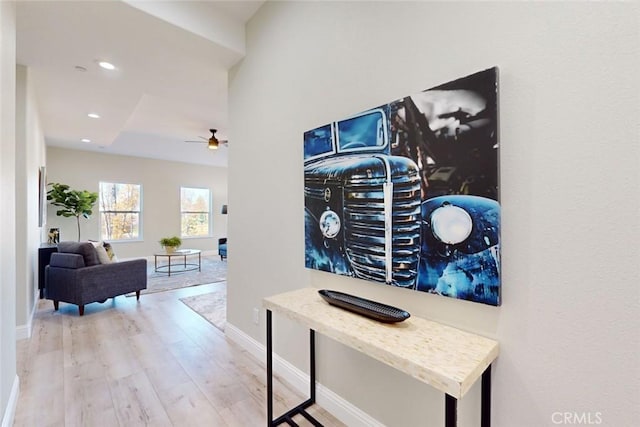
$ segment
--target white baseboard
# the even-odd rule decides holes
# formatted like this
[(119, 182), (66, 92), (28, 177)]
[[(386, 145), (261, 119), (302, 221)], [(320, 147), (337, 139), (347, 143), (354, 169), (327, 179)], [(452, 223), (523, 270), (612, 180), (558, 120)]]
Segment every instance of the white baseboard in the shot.
[(30, 313), (27, 320), (27, 324), (23, 325), (18, 325), (16, 328), (16, 341), (30, 338), (32, 334), (33, 320), (35, 316), (35, 312), (36, 312), (39, 300), (39, 290), (36, 290), (34, 297), (34, 304)]
[[(384, 427), (384, 425), (321, 384), (316, 383), (316, 400), (318, 404), (346, 425), (356, 427)], [(274, 352), (273, 357), (273, 372), (305, 396), (308, 396), (310, 379), (308, 375), (294, 366)], [(225, 335), (231, 340), (257, 358), (262, 364), (266, 366), (266, 349), (264, 345), (254, 339), (232, 324), (228, 323), (225, 326)]]
[(19, 379), (17, 375), (16, 375), (11, 389), (11, 393), (2, 419), (2, 427), (12, 427), (14, 423), (15, 414), (19, 393)]
[(27, 339), (31, 338), (31, 323), (29, 322), (28, 324), (24, 325), (20, 325), (16, 327), (16, 341)]

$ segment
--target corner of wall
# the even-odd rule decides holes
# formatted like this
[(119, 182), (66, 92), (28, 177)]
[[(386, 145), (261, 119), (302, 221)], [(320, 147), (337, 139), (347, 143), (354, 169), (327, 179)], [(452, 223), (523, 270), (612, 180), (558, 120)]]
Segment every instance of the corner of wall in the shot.
[(34, 302), (31, 310), (30, 315), (27, 316), (26, 323), (21, 325), (16, 325), (16, 339), (17, 341), (30, 338), (32, 334), (33, 321), (37, 307), (38, 303), (39, 293), (37, 288), (34, 293), (33, 300)]

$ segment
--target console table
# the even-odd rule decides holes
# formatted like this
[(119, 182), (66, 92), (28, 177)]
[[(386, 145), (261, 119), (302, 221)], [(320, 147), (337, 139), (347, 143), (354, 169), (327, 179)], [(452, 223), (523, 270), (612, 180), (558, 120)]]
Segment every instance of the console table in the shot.
[[(262, 303), (266, 310), (267, 356), (267, 408), (268, 426), (276, 426), (285, 423), (293, 426), (297, 425), (293, 419), (294, 415), (302, 415), (315, 426), (323, 425), (304, 410), (315, 403), (315, 331), (365, 354), (415, 378), (445, 393), (445, 427), (457, 426), (457, 400), (465, 394), (477, 380), (481, 377), (481, 427), (490, 427), (491, 389), (491, 363), (498, 357), (499, 345), (497, 341), (435, 322), (413, 316), (403, 322), (390, 324), (381, 323), (330, 305), (322, 299), (315, 288), (304, 288), (265, 298)], [(273, 416), (272, 323), (272, 310), (310, 329), (310, 398), (274, 420)]]

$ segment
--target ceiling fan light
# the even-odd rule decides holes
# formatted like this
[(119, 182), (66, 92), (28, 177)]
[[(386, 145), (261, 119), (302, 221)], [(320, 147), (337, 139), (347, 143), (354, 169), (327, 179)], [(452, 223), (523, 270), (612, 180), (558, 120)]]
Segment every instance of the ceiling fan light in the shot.
[(212, 134), (209, 140), (208, 141), (208, 148), (212, 150), (213, 150), (217, 149), (219, 144), (219, 140), (215, 137), (215, 133), (218, 131), (215, 129), (210, 129), (210, 131)]

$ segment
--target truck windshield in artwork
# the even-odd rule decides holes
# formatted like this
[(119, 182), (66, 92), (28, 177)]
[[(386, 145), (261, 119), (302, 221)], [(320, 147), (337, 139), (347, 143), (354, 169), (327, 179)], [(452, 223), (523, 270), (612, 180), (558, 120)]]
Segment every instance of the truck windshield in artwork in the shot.
[(323, 154), (333, 152), (332, 133), (332, 129), (331, 125), (326, 125), (304, 133), (304, 159), (306, 160)]
[(366, 148), (372, 147), (378, 148), (384, 146), (386, 142), (385, 127), (383, 123), (384, 118), (382, 112), (378, 110), (348, 119), (337, 122), (338, 136), (338, 143), (340, 151)]

